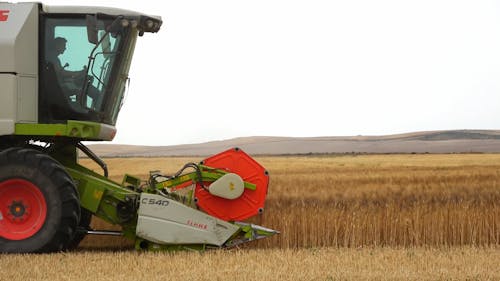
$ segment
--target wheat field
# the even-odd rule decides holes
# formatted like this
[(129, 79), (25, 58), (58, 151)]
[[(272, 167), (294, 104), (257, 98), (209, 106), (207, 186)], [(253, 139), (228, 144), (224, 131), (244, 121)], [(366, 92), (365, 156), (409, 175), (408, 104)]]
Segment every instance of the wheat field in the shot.
[[(273, 248), (392, 246), (404, 247), (427, 246), (479, 246), (500, 245), (500, 154), (473, 154), (425, 155), (412, 154), (408, 155), (358, 155), (290, 157), (261, 157), (256, 159), (270, 171), (270, 184), (264, 214), (250, 221), (281, 231), (281, 235), (256, 243), (252, 247)], [(109, 159), (110, 176), (118, 182), (125, 171), (137, 171), (137, 175), (146, 178), (150, 170), (154, 170), (163, 165), (163, 173), (174, 174), (185, 162), (201, 160), (192, 158)], [(120, 248), (127, 242), (114, 239), (104, 239), (106, 247), (115, 244)], [(86, 245), (103, 246), (99, 241), (92, 241)], [(97, 227), (107, 227), (98, 223)]]
[[(271, 179), (264, 213), (251, 221), (278, 230), (281, 234), (234, 250), (200, 253), (138, 253), (132, 250), (132, 243), (121, 238), (111, 237), (86, 237), (77, 252), (46, 255), (0, 255), (0, 280), (89, 280), (95, 278), (105, 280), (159, 279), (197, 280), (258, 279), (281, 280), (500, 280), (500, 158), (500, 154), (410, 154), (406, 155), (346, 155), (259, 157), (255, 158), (269, 170)], [(148, 171), (161, 169), (165, 174), (173, 174), (187, 162), (199, 162), (201, 158), (140, 158), (106, 159), (112, 179), (120, 182), (125, 172), (147, 179)], [(103, 229), (118, 229), (94, 218), (93, 227)], [(82, 159), (85, 165), (97, 168), (87, 159)], [(32, 269), (20, 273), (16, 267)], [(60, 271), (69, 273), (61, 276)]]

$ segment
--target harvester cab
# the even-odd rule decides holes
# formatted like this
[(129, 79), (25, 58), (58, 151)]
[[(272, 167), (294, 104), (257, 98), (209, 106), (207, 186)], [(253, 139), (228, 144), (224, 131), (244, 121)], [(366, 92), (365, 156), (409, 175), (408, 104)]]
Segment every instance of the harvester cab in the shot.
[[(268, 173), (262, 166), (240, 149), (233, 148), (197, 163), (188, 163), (174, 175), (164, 175), (152, 171), (149, 178), (144, 180), (126, 174), (120, 184), (109, 179), (106, 164), (81, 141), (113, 140), (116, 132), (115, 126), (128, 82), (128, 74), (136, 40), (146, 33), (158, 32), (162, 23), (161, 18), (132, 11), (104, 7), (48, 6), (38, 3), (0, 3), (0, 252), (51, 252), (75, 248), (87, 234), (120, 235), (134, 240), (137, 249), (149, 250), (200, 249), (230, 247), (246, 242), (275, 235), (276, 231), (242, 221), (263, 212), (268, 183)], [(90, 229), (91, 216), (96, 216), (110, 223), (120, 225), (122, 231), (104, 231)], [(78, 164), (78, 150), (85, 154), (102, 168), (102, 174)]]

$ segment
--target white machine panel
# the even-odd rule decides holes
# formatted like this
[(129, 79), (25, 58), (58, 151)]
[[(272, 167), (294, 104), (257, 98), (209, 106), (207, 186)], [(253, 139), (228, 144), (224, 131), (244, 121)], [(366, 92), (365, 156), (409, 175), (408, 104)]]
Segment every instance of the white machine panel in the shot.
[(208, 244), (220, 246), (238, 231), (239, 227), (184, 205), (175, 201), (159, 195), (141, 193), (138, 221), (136, 232), (137, 236), (150, 241), (160, 244)]
[(35, 77), (38, 73), (38, 3), (12, 3), (0, 2), (0, 10), (3, 11), (0, 18), (0, 72), (4, 72), (15, 73), (19, 75)]
[(17, 91), (17, 80), (15, 75), (9, 74), (0, 74), (0, 95), (1, 99), (0, 108), (0, 135), (13, 134), (15, 129), (15, 120), (17, 105), (17, 99), (16, 95)]
[(0, 2), (0, 97), (2, 102), (0, 105), (0, 135), (4, 135), (13, 134), (15, 123), (36, 123), (38, 119), (38, 34), (38, 9), (39, 5), (36, 3), (14, 3)]

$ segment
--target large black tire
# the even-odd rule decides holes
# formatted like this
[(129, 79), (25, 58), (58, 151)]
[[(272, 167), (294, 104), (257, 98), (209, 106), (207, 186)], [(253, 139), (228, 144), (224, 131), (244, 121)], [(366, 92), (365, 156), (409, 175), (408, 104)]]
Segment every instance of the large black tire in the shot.
[(81, 241), (86, 237), (88, 229), (89, 230), (91, 230), (90, 226), (93, 214), (89, 211), (83, 208), (81, 208), (81, 216), (80, 221), (77, 228), (74, 236), (71, 242), (69, 243), (68, 248), (70, 250), (77, 248)]
[(15, 253), (52, 252), (66, 250), (75, 235), (75, 231), (80, 219), (80, 207), (78, 193), (71, 178), (58, 161), (43, 153), (33, 149), (11, 148), (0, 152), (0, 252)]

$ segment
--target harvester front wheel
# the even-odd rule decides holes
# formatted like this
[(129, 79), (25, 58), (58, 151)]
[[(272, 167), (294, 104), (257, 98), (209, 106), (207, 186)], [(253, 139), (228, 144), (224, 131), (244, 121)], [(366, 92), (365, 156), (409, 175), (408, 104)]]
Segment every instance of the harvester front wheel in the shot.
[(86, 237), (87, 233), (87, 231), (91, 229), (90, 226), (93, 214), (89, 211), (83, 208), (81, 208), (81, 218), (75, 234), (71, 242), (69, 243), (68, 248), (70, 250), (77, 248), (81, 241)]
[(46, 154), (32, 149), (11, 148), (0, 152), (0, 252), (22, 253), (35, 252), (51, 252), (65, 250), (75, 235), (75, 231), (80, 219), (80, 208), (77, 190), (68, 174), (58, 162)]

